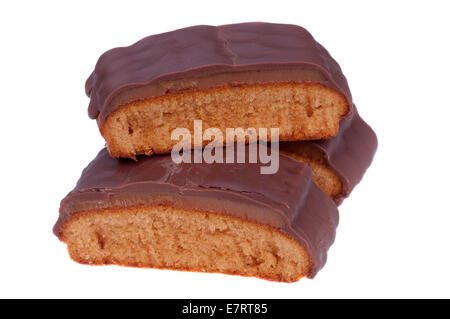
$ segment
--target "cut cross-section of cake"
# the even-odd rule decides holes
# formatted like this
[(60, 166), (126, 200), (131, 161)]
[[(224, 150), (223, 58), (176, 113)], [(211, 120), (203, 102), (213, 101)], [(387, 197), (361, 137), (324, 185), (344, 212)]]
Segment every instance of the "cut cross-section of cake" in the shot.
[(275, 174), (260, 175), (261, 163), (174, 163), (169, 155), (146, 157), (138, 157), (138, 161), (111, 158), (105, 148), (98, 155), (84, 170), (75, 188), (61, 202), (59, 218), (54, 228), (55, 234), (66, 243), (71, 257), (80, 263), (93, 264), (108, 264), (234, 274), (259, 277), (271, 280), (290, 282), (295, 281), (304, 276), (313, 277), (325, 264), (328, 249), (333, 243), (338, 222), (338, 210), (332, 199), (313, 183), (311, 170), (307, 165), (283, 155), (279, 156), (279, 171)]
[(337, 136), (324, 140), (308, 141), (286, 142), (280, 143), (279, 149), (280, 153), (308, 164), (312, 169), (314, 182), (339, 205), (345, 198), (349, 196), (354, 187), (360, 182), (365, 172), (372, 162), (378, 145), (376, 134), (370, 127), (359, 115), (355, 106), (352, 119), (345, 119), (341, 120), (339, 132)]

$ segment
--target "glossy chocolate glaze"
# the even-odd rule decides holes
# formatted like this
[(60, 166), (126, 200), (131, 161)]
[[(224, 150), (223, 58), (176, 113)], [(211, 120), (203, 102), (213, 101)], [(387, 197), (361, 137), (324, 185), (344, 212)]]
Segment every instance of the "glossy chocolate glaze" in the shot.
[(200, 25), (147, 37), (130, 46), (115, 48), (104, 53), (99, 59), (85, 86), (86, 92), (90, 98), (89, 115), (101, 125), (105, 122), (107, 117), (121, 105), (137, 100), (188, 89), (198, 89), (228, 85), (297, 82), (319, 83), (337, 91), (346, 98), (350, 107), (349, 118), (351, 115), (352, 97), (346, 80), (339, 66), (324, 47), (317, 43), (308, 31), (296, 25), (264, 23), (255, 22), (217, 26)]
[(235, 163), (231, 164), (215, 163), (211, 164), (201, 163), (191, 164), (187, 163), (175, 164), (169, 155), (146, 157), (139, 157), (137, 162), (126, 159), (115, 159), (110, 157), (106, 149), (102, 149), (97, 156), (84, 170), (74, 190), (67, 195), (61, 202), (59, 219), (54, 227), (54, 233), (59, 237), (62, 225), (74, 215), (89, 211), (110, 208), (123, 208), (127, 207), (165, 205), (177, 208), (222, 214), (264, 224), (275, 228), (296, 240), (306, 249), (310, 256), (312, 266), (307, 276), (314, 277), (326, 262), (327, 251), (333, 242), (338, 221), (338, 212), (335, 203), (312, 182), (312, 173), (308, 166), (285, 156), (280, 156), (278, 173), (271, 175), (260, 175), (261, 163), (248, 163), (248, 156), (245, 164)]
[(348, 197), (353, 189), (361, 180), (365, 172), (372, 162), (378, 146), (377, 138), (375, 133), (370, 127), (359, 115), (355, 106), (352, 119), (342, 119), (340, 123), (340, 127), (338, 135), (329, 139), (310, 141), (286, 142), (280, 143), (280, 150), (284, 150), (295, 153), (301, 154), (303, 149), (306, 148), (310, 151), (317, 152), (320, 160), (323, 160), (325, 165), (338, 176), (342, 184), (342, 192), (334, 199), (337, 205), (340, 205), (344, 199)]

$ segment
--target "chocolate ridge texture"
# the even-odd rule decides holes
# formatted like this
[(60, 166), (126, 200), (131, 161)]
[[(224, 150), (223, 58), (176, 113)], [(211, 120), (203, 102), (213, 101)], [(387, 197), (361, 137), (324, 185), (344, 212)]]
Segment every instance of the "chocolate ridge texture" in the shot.
[[(169, 155), (162, 156), (140, 157), (138, 161), (111, 158), (104, 148), (98, 155), (84, 170), (74, 190), (67, 195), (61, 202), (59, 219), (54, 227), (54, 233), (62, 240), (66, 239), (67, 228), (74, 221), (95, 212), (103, 212), (114, 209), (121, 215), (124, 210), (142, 207), (168, 207), (187, 210), (184, 215), (197, 211), (233, 218), (243, 222), (252, 222), (269, 228), (277, 234), (282, 234), (298, 243), (307, 253), (309, 259), (306, 274), (297, 274), (291, 278), (277, 277), (267, 278), (272, 280), (293, 281), (304, 275), (313, 278), (325, 263), (328, 249), (334, 241), (336, 228), (338, 223), (338, 211), (333, 201), (312, 182), (311, 171), (308, 166), (285, 156), (280, 155), (280, 170), (274, 175), (261, 175), (259, 170), (261, 163), (250, 164), (188, 163), (175, 164)], [(106, 262), (93, 261), (95, 263), (116, 263), (112, 257)], [(101, 239), (103, 249), (105, 240)], [(91, 231), (87, 229), (83, 233)]]
[(85, 86), (86, 93), (91, 99), (89, 106), (89, 116), (103, 124), (107, 116), (119, 106), (110, 104), (115, 96), (127, 89), (138, 87), (169, 80), (222, 73), (300, 67), (310, 67), (324, 75), (320, 82), (344, 95), (348, 103), (352, 105), (351, 93), (346, 80), (338, 64), (323, 46), (316, 42), (309, 32), (300, 26), (285, 24), (261, 23), (254, 22), (217, 26), (202, 25), (190, 27), (147, 37), (130, 46), (114, 48), (104, 53), (99, 59), (94, 70), (87, 80)]

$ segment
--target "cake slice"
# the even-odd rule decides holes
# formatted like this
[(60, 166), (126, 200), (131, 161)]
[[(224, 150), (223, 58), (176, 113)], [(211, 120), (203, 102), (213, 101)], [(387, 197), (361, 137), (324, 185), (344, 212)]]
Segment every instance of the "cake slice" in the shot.
[(313, 183), (311, 171), (307, 165), (285, 156), (280, 156), (278, 173), (270, 175), (260, 175), (261, 163), (217, 163), (175, 164), (169, 155), (146, 157), (139, 157), (137, 162), (126, 159), (113, 159), (104, 148), (84, 170), (75, 188), (61, 202), (59, 219), (54, 227), (54, 233), (67, 245), (70, 256), (76, 261), (87, 264), (108, 264), (234, 274), (259, 277), (270, 280), (289, 282), (295, 281), (304, 276), (313, 277), (325, 264), (328, 250), (334, 240), (339, 217), (335, 203)]
[(364, 121), (359, 115), (354, 106), (354, 113), (352, 118), (348, 120), (345, 119), (341, 120), (340, 129), (338, 135), (326, 140), (308, 141), (286, 142), (280, 143), (279, 148), (280, 153), (306, 163), (311, 167), (313, 174), (313, 181), (326, 193), (335, 200), (336, 204), (341, 204), (344, 199), (349, 196), (354, 187), (360, 182), (365, 172), (370, 165), (377, 149), (377, 137), (371, 128)]
[[(334, 136), (338, 133), (340, 119), (352, 114), (352, 98), (345, 78), (339, 66), (326, 50), (303, 28), (295, 25), (262, 23), (244, 23), (220, 26), (196, 26), (147, 37), (130, 46), (112, 49), (101, 56), (86, 83), (86, 93), (90, 97), (89, 116), (97, 121), (110, 153), (114, 157), (134, 158), (140, 154), (168, 154), (176, 142), (171, 139), (171, 132), (177, 128), (188, 128), (193, 136), (194, 120), (203, 120), (203, 130), (216, 127), (223, 132), (228, 128), (269, 128), (279, 128), (279, 140), (284, 141), (322, 139)], [(234, 137), (229, 142), (249, 140), (245, 137)]]

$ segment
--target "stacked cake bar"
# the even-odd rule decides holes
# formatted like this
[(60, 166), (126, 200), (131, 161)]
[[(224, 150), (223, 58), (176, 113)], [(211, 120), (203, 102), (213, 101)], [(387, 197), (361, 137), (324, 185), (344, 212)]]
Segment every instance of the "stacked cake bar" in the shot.
[[(59, 218), (53, 232), (67, 244), (70, 256), (81, 264), (111, 264), (244, 275), (279, 281), (292, 282), (304, 276), (313, 277), (325, 264), (328, 249), (334, 241), (339, 217), (337, 207), (360, 181), (373, 158), (377, 147), (376, 135), (357, 113), (345, 78), (335, 60), (305, 29), (294, 25), (259, 23), (245, 23), (221, 26), (196, 26), (147, 37), (130, 46), (112, 49), (101, 56), (86, 83), (86, 93), (90, 97), (89, 116), (96, 120), (107, 145), (84, 170), (75, 188), (61, 202)], [(200, 136), (212, 128), (216, 133), (238, 128), (255, 134), (235, 135), (214, 149), (215, 161), (195, 161), (194, 156), (208, 146), (209, 140), (196, 140), (195, 123), (202, 121)], [(189, 161), (174, 161), (173, 151), (179, 141), (173, 138), (177, 128), (189, 133), (183, 145)], [(269, 144), (268, 153), (277, 157), (277, 170), (269, 174), (260, 173), (267, 162), (260, 151), (252, 157), (252, 150), (261, 148)], [(244, 150), (244, 161), (227, 161), (230, 148)], [(262, 136), (261, 129), (277, 129), (278, 135)]]

